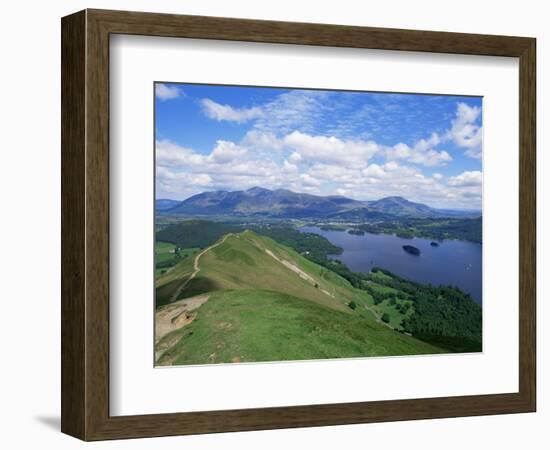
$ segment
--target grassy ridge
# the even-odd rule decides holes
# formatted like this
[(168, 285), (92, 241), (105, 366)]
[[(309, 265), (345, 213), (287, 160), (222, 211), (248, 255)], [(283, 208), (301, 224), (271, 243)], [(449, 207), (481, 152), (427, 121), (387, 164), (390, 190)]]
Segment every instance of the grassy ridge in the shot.
[(164, 337), (163, 342), (176, 342), (159, 357), (158, 365), (220, 363), (255, 361), (277, 361), (393, 355), (428, 354), (439, 353), (441, 349), (396, 332), (378, 323), (366, 322), (359, 316), (337, 311), (299, 298), (276, 292), (261, 290), (247, 290), (214, 292), (208, 301), (200, 307), (198, 318), (188, 325)]
[[(367, 293), (354, 289), (347, 281), (310, 261), (291, 249), (279, 245), (269, 238), (248, 231), (235, 235), (231, 235), (224, 242), (204, 254), (200, 260), (200, 271), (181, 291), (177, 298), (181, 299), (216, 290), (254, 289), (258, 288), (277, 291), (314, 302), (334, 309), (349, 313), (348, 303), (352, 301), (362, 305), (367, 304), (371, 298)], [(164, 284), (164, 278), (160, 278), (159, 283)]]

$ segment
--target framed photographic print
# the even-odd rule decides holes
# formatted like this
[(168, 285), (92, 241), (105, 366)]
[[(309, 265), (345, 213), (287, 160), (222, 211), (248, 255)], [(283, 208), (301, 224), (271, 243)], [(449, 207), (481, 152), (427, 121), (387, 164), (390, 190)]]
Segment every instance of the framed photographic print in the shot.
[(526, 38), (96, 10), (85, 10), (62, 19), (62, 431), (85, 440), (110, 439), (478, 415), (535, 411), (535, 399), (535, 39)]

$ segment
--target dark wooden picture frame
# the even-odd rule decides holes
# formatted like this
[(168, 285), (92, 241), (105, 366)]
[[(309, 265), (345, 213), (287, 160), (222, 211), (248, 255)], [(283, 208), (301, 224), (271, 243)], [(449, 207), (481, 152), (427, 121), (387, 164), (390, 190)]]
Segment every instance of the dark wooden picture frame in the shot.
[[(536, 138), (535, 106), (536, 40), (531, 38), (343, 26), (98, 10), (86, 10), (62, 18), (62, 410), (62, 432), (86, 440), (130, 438), (406, 420), (526, 412), (536, 410)], [(375, 49), (513, 57), (519, 58), (520, 189), (519, 196), (519, 391), (515, 393), (298, 406), (131, 416), (109, 416), (109, 38), (110, 34), (122, 34)]]

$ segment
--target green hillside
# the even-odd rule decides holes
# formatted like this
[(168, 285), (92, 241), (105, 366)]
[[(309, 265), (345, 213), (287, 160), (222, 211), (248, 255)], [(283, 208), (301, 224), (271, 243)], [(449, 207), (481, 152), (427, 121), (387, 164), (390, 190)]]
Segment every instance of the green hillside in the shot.
[[(436, 353), (441, 349), (399, 332), (402, 320), (409, 316), (412, 311), (401, 311), (387, 305), (376, 306), (372, 297), (367, 291), (354, 288), (349, 282), (332, 271), (305, 258), (291, 249), (250, 231), (237, 234), (227, 234), (215, 243), (196, 254), (184, 259), (169, 272), (156, 280), (157, 316), (157, 348), (158, 364), (191, 364), (215, 362), (246, 361), (258, 361)], [(382, 317), (386, 309), (394, 312)]]
[(172, 332), (159, 341), (156, 347), (162, 349), (157, 365), (173, 365), (263, 361), (275, 361), (397, 355), (424, 354), (439, 353), (440, 349), (394, 331), (387, 327), (364, 320), (361, 316), (333, 310), (299, 298), (272, 291), (254, 290), (226, 291), (215, 292), (200, 308), (196, 319), (187, 325)]

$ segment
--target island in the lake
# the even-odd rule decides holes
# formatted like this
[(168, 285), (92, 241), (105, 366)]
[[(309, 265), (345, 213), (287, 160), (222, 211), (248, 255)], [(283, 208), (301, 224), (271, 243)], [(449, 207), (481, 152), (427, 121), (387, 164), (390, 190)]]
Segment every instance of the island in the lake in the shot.
[(438, 247), (440, 245), (436, 242), (432, 241), (430, 244), (430, 246), (434, 247)]
[(403, 245), (402, 247), (404, 251), (410, 254), (417, 256), (419, 256), (421, 252), (420, 251), (418, 248), (410, 245)]

